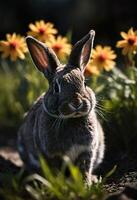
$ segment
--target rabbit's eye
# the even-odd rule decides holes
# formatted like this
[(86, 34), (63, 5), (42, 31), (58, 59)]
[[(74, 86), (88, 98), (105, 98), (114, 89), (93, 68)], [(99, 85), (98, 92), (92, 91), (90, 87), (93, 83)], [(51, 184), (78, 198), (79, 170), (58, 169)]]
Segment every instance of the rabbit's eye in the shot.
[(54, 93), (60, 93), (61, 92), (61, 88), (59, 83), (58, 80), (56, 80), (54, 86)]

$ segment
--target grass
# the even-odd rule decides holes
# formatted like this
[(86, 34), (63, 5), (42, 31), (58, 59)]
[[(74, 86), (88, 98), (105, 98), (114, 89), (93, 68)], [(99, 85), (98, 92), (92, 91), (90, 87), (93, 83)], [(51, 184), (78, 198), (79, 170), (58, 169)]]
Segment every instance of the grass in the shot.
[[(90, 186), (85, 186), (85, 185), (83, 181), (82, 176), (78, 168), (71, 163), (69, 159), (65, 157), (64, 160), (64, 164), (62, 168), (61, 172), (57, 173), (50, 169), (47, 164), (45, 160), (42, 156), (40, 156), (41, 172), (42, 170), (41, 175), (37, 174), (25, 175), (24, 171), (22, 170), (17, 174), (13, 176), (14, 175), (7, 175), (7, 177), (5, 177), (5, 182), (3, 183), (3, 187), (1, 187), (0, 192), (1, 197), (5, 199), (6, 200), (67, 200), (101, 200), (105, 199), (106, 193), (103, 188), (103, 185), (107, 178), (115, 171), (115, 167), (107, 174), (103, 180), (98, 182), (99, 183), (94, 183)], [(70, 172), (70, 177), (66, 179), (65, 173), (65, 169), (68, 168)]]

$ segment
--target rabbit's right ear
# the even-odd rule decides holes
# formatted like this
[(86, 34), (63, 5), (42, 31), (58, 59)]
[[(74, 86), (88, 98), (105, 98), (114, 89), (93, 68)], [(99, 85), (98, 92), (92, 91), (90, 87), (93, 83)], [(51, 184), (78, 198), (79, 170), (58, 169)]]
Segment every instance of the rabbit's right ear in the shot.
[(51, 77), (51, 76), (56, 70), (56, 69), (60, 64), (60, 63), (57, 57), (53, 51), (54, 50), (50, 49), (41, 42), (30, 36), (29, 35), (26, 39), (27, 45), (32, 58), (34, 63), (39, 70), (44, 73), (44, 74), (47, 78)]

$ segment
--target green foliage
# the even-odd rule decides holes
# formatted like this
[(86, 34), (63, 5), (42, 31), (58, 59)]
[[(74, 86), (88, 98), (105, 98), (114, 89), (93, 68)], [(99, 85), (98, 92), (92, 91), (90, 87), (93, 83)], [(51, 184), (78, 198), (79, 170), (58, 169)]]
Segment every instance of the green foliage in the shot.
[(93, 77), (89, 82), (90, 86), (95, 90), (97, 97), (98, 101), (97, 108), (97, 113), (103, 118), (102, 123), (103, 121), (103, 126), (107, 135), (108, 142), (110, 141), (107, 147), (108, 149), (109, 144), (115, 146), (114, 150), (111, 145), (110, 149), (110, 153), (116, 151), (120, 152), (123, 147), (123, 151), (129, 152), (133, 152), (134, 145), (137, 138), (137, 86), (137, 67), (127, 67), (122, 71), (116, 68), (115, 68), (110, 72), (106, 73), (102, 73), (99, 77)]
[(97, 98), (100, 98), (99, 101), (99, 103), (103, 105), (105, 109), (112, 112), (116, 112), (116, 110), (118, 110), (122, 108), (132, 110), (130, 109), (137, 108), (137, 100), (136, 102), (137, 96), (137, 69), (134, 67), (130, 67), (132, 68), (125, 69), (124, 73), (120, 70), (118, 68), (114, 68), (111, 72), (106, 73), (106, 72), (101, 75), (98, 77), (93, 77), (89, 83), (91, 87), (92, 88), (93, 88), (97, 96)]
[[(0, 189), (0, 195), (2, 195), (3, 196), (5, 200), (13, 200), (11, 199), (20, 200), (25, 200), (29, 199), (36, 200), (54, 200), (52, 199), (61, 200), (79, 200), (77, 199), (84, 200), (103, 200), (106, 194), (105, 193), (102, 182), (94, 183), (92, 186), (86, 187), (82, 179), (82, 175), (77, 167), (73, 165), (67, 157), (64, 158), (64, 164), (61, 171), (57, 173), (49, 168), (45, 160), (42, 156), (40, 156), (40, 160), (42, 172), (42, 175), (37, 174), (33, 174), (26, 177), (21, 173), (15, 176), (9, 176), (8, 179), (8, 188), (7, 185)], [(65, 169), (68, 168), (70, 172), (70, 177), (66, 179), (65, 173)]]
[(32, 64), (29, 57), (27, 57), (25, 61), (19, 61), (15, 63), (14, 64), (9, 61), (10, 62), (1, 61), (0, 78), (0, 92), (1, 96), (0, 101), (0, 126), (7, 126), (5, 127), (17, 126), (22, 118), (25, 112), (27, 112), (30, 107), (32, 104), (37, 98), (40, 95), (47, 90), (48, 84), (47, 80), (43, 77), (41, 73), (38, 72)]

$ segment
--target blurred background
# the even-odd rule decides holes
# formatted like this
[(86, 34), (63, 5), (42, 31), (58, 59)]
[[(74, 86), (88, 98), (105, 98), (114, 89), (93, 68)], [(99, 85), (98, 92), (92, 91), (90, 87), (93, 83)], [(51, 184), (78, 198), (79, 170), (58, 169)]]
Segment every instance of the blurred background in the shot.
[(31, 22), (42, 19), (54, 23), (60, 34), (65, 35), (68, 30), (72, 30), (72, 41), (74, 42), (77, 40), (91, 29), (96, 29), (96, 39), (95, 43), (99, 43), (103, 44), (114, 45), (119, 36), (119, 31), (126, 31), (132, 26), (136, 29), (137, 19), (136, 4), (136, 0), (114, 0), (116, 1), (108, 0), (53, 0), (24, 0), (20, 1), (16, 0), (0, 0), (0, 39), (3, 38), (6, 33), (10, 33), (15, 32), (25, 34), (28, 29), (28, 24)]

